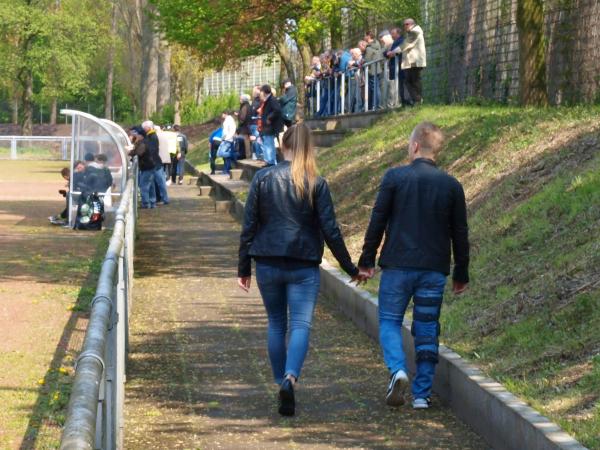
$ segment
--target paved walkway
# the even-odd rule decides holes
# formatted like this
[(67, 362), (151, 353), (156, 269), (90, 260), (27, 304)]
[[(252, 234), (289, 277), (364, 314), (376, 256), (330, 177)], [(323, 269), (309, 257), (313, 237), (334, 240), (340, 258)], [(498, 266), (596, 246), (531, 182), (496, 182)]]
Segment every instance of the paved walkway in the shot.
[(195, 187), (177, 186), (170, 188), (172, 205), (142, 211), (136, 253), (136, 272), (132, 321), (129, 371), (126, 392), (126, 449), (135, 449), (308, 448), (312, 449), (345, 448), (484, 449), (486, 444), (436, 401), (432, 410), (416, 412), (408, 408), (390, 410), (383, 401), (387, 378), (377, 344), (360, 332), (324, 300), (318, 308), (310, 349), (297, 395), (297, 417), (284, 419), (276, 413), (276, 387), (272, 384), (266, 350), (266, 318), (256, 286), (246, 295), (235, 284), (239, 225), (227, 215), (215, 213), (212, 200), (199, 198)]

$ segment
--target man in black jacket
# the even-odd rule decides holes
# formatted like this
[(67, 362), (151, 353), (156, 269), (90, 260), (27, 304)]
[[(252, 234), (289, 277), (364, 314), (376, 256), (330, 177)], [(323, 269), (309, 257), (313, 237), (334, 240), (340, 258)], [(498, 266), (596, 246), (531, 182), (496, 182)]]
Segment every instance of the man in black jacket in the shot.
[(272, 94), (270, 85), (262, 85), (260, 96), (264, 104), (262, 108), (262, 112), (260, 128), (264, 157), (265, 162), (269, 165), (277, 165), (275, 143), (275, 139), (283, 129), (283, 120), (280, 103)]
[(456, 295), (465, 291), (468, 281), (469, 250), (466, 205), (463, 188), (457, 180), (436, 167), (435, 158), (443, 143), (443, 135), (438, 126), (425, 122), (418, 125), (412, 132), (408, 149), (411, 165), (390, 169), (384, 175), (366, 234), (359, 264), (362, 275), (373, 277), (376, 256), (384, 231), (386, 236), (379, 260), (382, 272), (379, 290), (379, 312), (380, 340), (386, 365), (392, 374), (385, 402), (392, 407), (404, 404), (408, 382), (406, 362), (402, 344), (402, 327), (405, 311), (411, 298), (414, 302), (413, 321), (411, 330), (414, 340), (417, 372), (412, 384), (413, 408), (424, 409), (428, 407), (432, 384), (438, 357), (439, 318), (446, 278), (450, 271), (451, 249), (454, 255), (453, 291)]

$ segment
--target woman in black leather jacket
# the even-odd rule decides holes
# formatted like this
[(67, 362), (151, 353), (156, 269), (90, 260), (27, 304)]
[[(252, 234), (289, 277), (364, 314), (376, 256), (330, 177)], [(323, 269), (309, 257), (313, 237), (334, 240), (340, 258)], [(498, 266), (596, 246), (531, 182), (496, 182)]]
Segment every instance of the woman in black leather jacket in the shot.
[[(336, 220), (331, 196), (326, 181), (317, 175), (315, 155), (311, 142), (310, 130), (302, 122), (286, 130), (282, 140), (284, 163), (259, 171), (253, 179), (247, 199), (239, 252), (238, 283), (246, 292), (250, 288), (251, 272), (251, 258), (255, 259), (257, 281), (268, 316), (268, 351), (275, 380), (280, 385), (279, 396), (279, 413), (283, 415), (293, 415), (295, 411), (294, 386), (299, 376), (307, 351), (313, 314), (319, 290), (320, 276), (319, 268), (325, 241), (343, 269), (355, 280), (359, 281), (359, 271), (352, 262)], [(286, 349), (286, 336), (289, 315), (289, 341)]]

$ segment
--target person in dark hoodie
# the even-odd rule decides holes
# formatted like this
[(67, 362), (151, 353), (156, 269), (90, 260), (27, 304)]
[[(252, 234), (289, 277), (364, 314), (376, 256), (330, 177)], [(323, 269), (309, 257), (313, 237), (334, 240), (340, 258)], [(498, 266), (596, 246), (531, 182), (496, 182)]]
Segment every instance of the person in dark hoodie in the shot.
[(296, 121), (297, 97), (298, 95), (296, 87), (293, 85), (289, 79), (284, 81), (284, 94), (279, 98), (279, 102), (281, 107), (283, 122), (286, 127), (289, 127), (295, 123)]
[(260, 97), (263, 102), (261, 118), (259, 128), (262, 139), (264, 158), (267, 165), (277, 165), (276, 155), (275, 139), (283, 129), (283, 120), (280, 103), (272, 94), (271, 86), (267, 84), (261, 87)]

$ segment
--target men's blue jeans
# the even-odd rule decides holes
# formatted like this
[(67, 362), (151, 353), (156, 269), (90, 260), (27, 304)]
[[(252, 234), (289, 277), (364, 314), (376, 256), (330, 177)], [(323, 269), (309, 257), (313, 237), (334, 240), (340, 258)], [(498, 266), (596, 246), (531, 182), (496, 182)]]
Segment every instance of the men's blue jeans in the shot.
[(276, 155), (275, 140), (275, 136), (269, 135), (262, 135), (262, 143), (263, 157), (265, 162), (270, 165), (277, 165)]
[(438, 338), (440, 331), (439, 320), (446, 278), (443, 273), (432, 271), (412, 269), (384, 269), (381, 278), (379, 290), (379, 311), (380, 341), (386, 365), (392, 374), (401, 369), (408, 373), (403, 345), (402, 332), (402, 325), (406, 309), (412, 297), (414, 303), (413, 318), (411, 332), (414, 338), (416, 361), (416, 374), (412, 384), (412, 391), (414, 398), (429, 398), (438, 357)]
[[(320, 275), (318, 266), (298, 269), (291, 269), (281, 266), (275, 266), (257, 262), (256, 267), (256, 279), (268, 317), (268, 352), (275, 382), (280, 385), (287, 373), (297, 378), (300, 374), (308, 349), (313, 316), (319, 290), (320, 280)], [(286, 335), (288, 331), (288, 313), (289, 315), (289, 339), (286, 348)]]
[(162, 166), (158, 166), (154, 171), (154, 175), (156, 186), (159, 191), (161, 201), (165, 204), (169, 204), (169, 199), (167, 191), (166, 181), (165, 174), (164, 170)]
[(154, 181), (155, 175), (155, 171), (151, 169), (149, 170), (141, 170), (139, 173), (139, 182), (143, 208), (151, 208), (155, 207), (156, 201), (156, 194)]

